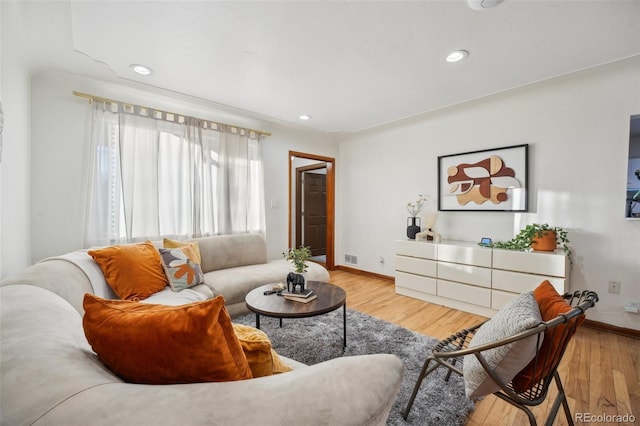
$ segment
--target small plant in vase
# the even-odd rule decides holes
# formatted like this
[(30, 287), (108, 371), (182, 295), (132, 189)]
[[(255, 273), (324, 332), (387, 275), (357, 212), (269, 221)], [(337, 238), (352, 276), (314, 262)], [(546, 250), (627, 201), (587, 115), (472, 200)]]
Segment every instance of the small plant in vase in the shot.
[(416, 216), (420, 213), (427, 198), (420, 193), (416, 202), (412, 203), (413, 202), (408, 203), (406, 208), (410, 215), (410, 216), (407, 220), (407, 237), (410, 239), (415, 239), (417, 232), (418, 234), (421, 230), (420, 218)]
[(299, 291), (304, 291), (306, 282), (305, 272), (307, 272), (308, 265), (305, 263), (312, 255), (310, 248), (301, 246), (299, 249), (291, 248), (282, 254), (287, 260), (291, 261), (295, 268), (295, 273), (289, 273), (287, 276), (287, 291), (295, 291), (296, 287), (301, 287)]

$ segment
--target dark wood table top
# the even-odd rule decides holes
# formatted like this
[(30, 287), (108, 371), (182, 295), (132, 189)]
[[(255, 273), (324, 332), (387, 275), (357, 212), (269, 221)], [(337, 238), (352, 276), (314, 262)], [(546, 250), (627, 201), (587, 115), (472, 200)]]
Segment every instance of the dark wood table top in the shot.
[(344, 305), (346, 301), (346, 292), (341, 288), (332, 284), (316, 281), (308, 281), (306, 287), (313, 290), (317, 295), (316, 299), (310, 302), (304, 303), (285, 299), (285, 298), (276, 294), (264, 295), (264, 292), (273, 288), (275, 284), (268, 284), (255, 289), (248, 293), (245, 299), (246, 304), (249, 309), (257, 314), (278, 318), (299, 318), (315, 316), (330, 312)]

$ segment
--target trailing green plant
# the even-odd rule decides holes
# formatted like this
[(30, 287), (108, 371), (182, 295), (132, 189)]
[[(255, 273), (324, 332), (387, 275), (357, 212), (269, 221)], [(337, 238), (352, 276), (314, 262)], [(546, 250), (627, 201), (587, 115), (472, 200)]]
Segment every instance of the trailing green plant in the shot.
[(305, 247), (301, 246), (300, 248), (289, 248), (287, 252), (283, 252), (283, 256), (288, 260), (292, 262), (295, 267), (295, 273), (302, 273), (307, 271), (308, 265), (304, 262), (309, 259), (312, 255), (310, 247)]
[(534, 224), (536, 223), (528, 225), (518, 233), (515, 237), (510, 240), (502, 242), (498, 241), (491, 244), (491, 247), (514, 250), (518, 250), (522, 251), (530, 249), (534, 238), (543, 236), (546, 231), (552, 231), (556, 233), (556, 244), (563, 249), (569, 257), (571, 265), (573, 265), (571, 248), (569, 246), (568, 231), (567, 231), (560, 227), (553, 227), (547, 224)]

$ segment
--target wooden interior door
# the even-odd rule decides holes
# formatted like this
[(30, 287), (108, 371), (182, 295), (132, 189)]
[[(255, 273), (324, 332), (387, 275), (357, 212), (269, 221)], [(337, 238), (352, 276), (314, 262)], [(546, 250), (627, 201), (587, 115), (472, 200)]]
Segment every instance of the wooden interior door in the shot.
[(305, 172), (303, 176), (303, 241), (302, 245), (311, 247), (312, 256), (326, 255), (326, 233), (327, 227), (326, 204), (326, 174), (310, 172)]
[[(300, 247), (303, 241), (298, 239), (298, 235), (302, 235), (301, 220), (297, 213), (302, 210), (302, 206), (298, 204), (302, 198), (300, 187), (297, 183), (304, 171), (324, 169), (326, 170), (325, 214), (326, 218), (325, 231), (325, 243), (323, 246), (326, 252), (324, 265), (330, 271), (335, 269), (334, 251), (335, 237), (335, 159), (315, 154), (304, 153), (295, 151), (289, 151), (289, 221), (288, 223), (290, 247)], [(314, 165), (298, 167), (293, 167), (294, 159), (306, 159), (320, 162)]]

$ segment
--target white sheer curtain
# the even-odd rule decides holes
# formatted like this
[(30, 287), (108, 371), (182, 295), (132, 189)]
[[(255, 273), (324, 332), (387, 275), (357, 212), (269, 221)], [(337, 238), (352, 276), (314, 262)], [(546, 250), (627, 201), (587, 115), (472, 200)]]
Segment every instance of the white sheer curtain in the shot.
[(91, 134), (91, 154), (88, 181), (88, 199), (85, 244), (91, 246), (155, 239), (163, 237), (184, 238), (210, 235), (265, 231), (262, 155), (259, 135), (245, 129), (216, 125), (189, 117), (156, 118), (153, 111), (142, 109), (124, 113), (122, 105), (93, 102), (92, 107)]

